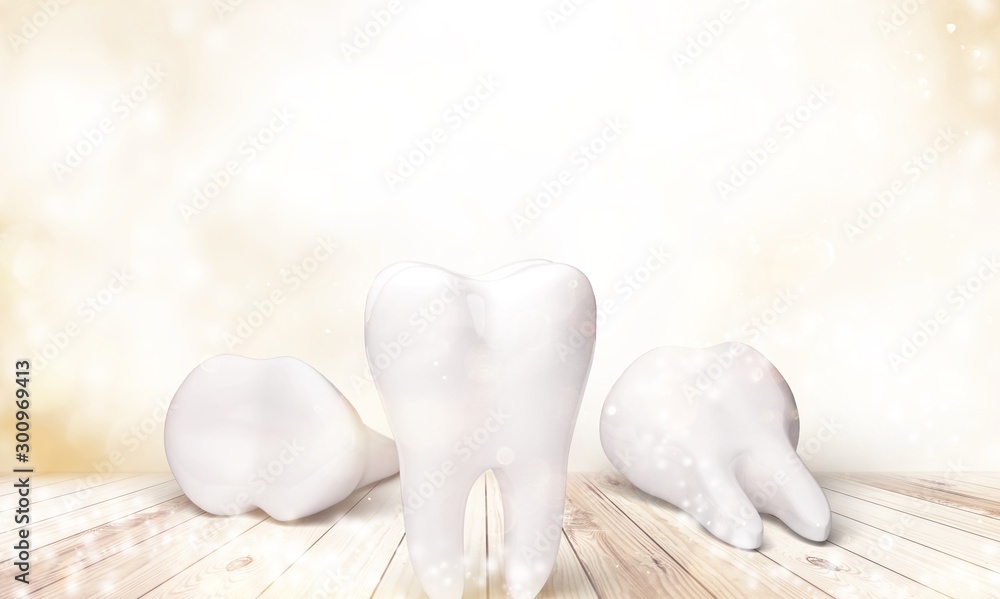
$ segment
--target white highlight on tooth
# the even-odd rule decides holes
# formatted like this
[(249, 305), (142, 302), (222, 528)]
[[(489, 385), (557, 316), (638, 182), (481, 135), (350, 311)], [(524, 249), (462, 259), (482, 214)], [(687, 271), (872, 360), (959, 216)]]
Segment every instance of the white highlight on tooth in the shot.
[(367, 298), (365, 336), (369, 363), (399, 449), (406, 538), (414, 570), (423, 588), (432, 599), (458, 599), (463, 593), (463, 514), (470, 488), (483, 471), (493, 469), (501, 487), (505, 524), (504, 547), (505, 581), (511, 597), (534, 597), (545, 584), (554, 563), (561, 537), (569, 447), (593, 354), (596, 327), (594, 291), (586, 277), (574, 267), (540, 260), (511, 264), (481, 277), (468, 277), (424, 264), (400, 263), (380, 272)]
[(357, 488), (399, 472), (395, 442), (365, 426), (354, 408), (332, 383), (307, 364), (290, 356), (259, 360), (233, 355), (219, 355), (206, 360), (189, 374), (172, 399), (165, 422), (164, 443), (170, 469), (184, 493), (199, 507), (212, 514), (233, 515), (259, 508), (277, 520), (291, 520), (317, 513), (343, 500)]
[[(793, 395), (781, 374), (763, 355), (745, 344), (731, 343), (704, 349), (661, 347), (644, 354), (626, 369), (607, 397), (601, 419), (601, 443), (610, 460), (636, 487), (683, 509), (717, 537), (737, 547), (749, 549), (761, 546), (763, 529), (759, 513), (774, 515), (798, 534), (812, 541), (826, 541), (830, 530), (830, 508), (825, 495), (795, 451), (799, 435), (799, 419)], [(665, 410), (668, 418), (649, 418)]]

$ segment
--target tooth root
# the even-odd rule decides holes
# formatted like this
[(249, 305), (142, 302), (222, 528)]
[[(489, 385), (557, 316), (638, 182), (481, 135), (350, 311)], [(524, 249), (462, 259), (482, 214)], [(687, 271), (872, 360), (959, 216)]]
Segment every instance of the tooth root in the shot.
[(684, 508), (715, 536), (743, 549), (757, 549), (762, 543), (763, 525), (757, 510), (740, 485), (731, 467), (721, 467), (712, 463), (703, 463), (694, 468), (692, 475), (694, 492), (689, 492), (685, 494), (690, 504)]
[(395, 474), (399, 472), (399, 464), (397, 446), (393, 440), (371, 429), (367, 429), (367, 443), (364, 470), (361, 480), (357, 486), (362, 487)]
[(448, 475), (432, 468), (424, 469), (418, 466), (411, 472), (405, 467), (401, 473), (404, 507), (404, 523), (408, 548), (413, 569), (425, 592), (432, 599), (458, 599), (462, 597), (465, 582), (464, 543), (465, 512), (469, 495), (479, 473), (460, 472)]
[(754, 489), (753, 483), (749, 483), (747, 490), (760, 513), (770, 514), (779, 519), (800, 536), (813, 541), (820, 542), (827, 540), (830, 531), (831, 519), (830, 507), (827, 499), (819, 485), (793, 449), (789, 445), (782, 453), (777, 453), (767, 463), (770, 467), (760, 464), (753, 464), (757, 471), (748, 475), (748, 479), (762, 481), (781, 481), (762, 489)]
[(562, 520), (565, 502), (566, 482), (566, 471), (555, 471), (543, 467), (534, 472), (526, 468), (511, 467), (494, 469), (501, 493), (504, 513), (504, 573), (508, 594), (515, 599), (535, 597), (544, 586), (553, 567), (558, 551), (562, 530)]

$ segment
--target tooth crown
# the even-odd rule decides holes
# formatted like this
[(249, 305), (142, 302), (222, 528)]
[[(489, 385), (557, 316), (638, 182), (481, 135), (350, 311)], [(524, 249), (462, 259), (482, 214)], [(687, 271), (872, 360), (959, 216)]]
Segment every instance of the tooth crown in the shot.
[(399, 449), (405, 525), (413, 566), (426, 592), (433, 598), (461, 596), (462, 516), (470, 486), (484, 470), (493, 469), (501, 486), (507, 530), (505, 536), (506, 578), (509, 591), (516, 596), (534, 596), (547, 580), (560, 540), (569, 447), (594, 349), (595, 303), (589, 280), (574, 267), (542, 261), (516, 263), (480, 277), (466, 277), (432, 266), (410, 263), (393, 265), (378, 275), (367, 300), (366, 341), (369, 362)]
[(825, 496), (795, 452), (799, 434), (799, 419), (793, 395), (781, 374), (763, 355), (745, 344), (733, 343), (702, 349), (662, 347), (644, 354), (628, 367), (609, 393), (601, 417), (601, 442), (612, 464), (642, 490), (684, 509), (716, 536), (738, 547), (753, 548), (761, 544), (763, 527), (757, 512), (775, 515), (803, 537), (818, 541), (827, 539), (831, 514)]
[[(589, 373), (590, 361), (566, 359), (577, 353), (591, 357), (594, 338), (583, 339), (581, 348), (572, 347), (574, 331), (586, 328), (593, 312), (593, 293), (584, 275), (565, 265), (532, 263), (509, 280), (492, 274), (472, 279), (425, 265), (412, 265), (402, 271), (388, 271), (389, 281), (381, 281), (381, 291), (402, 291), (388, 298), (386, 293), (370, 298), (371, 319), (388, 326), (368, 327), (365, 338), (370, 360), (392, 429), (400, 431), (396, 439), (400, 447), (450, 447), (453, 443), (439, 431), (460, 428), (466, 423), (491, 420), (516, 421), (516, 426), (501, 426), (490, 434), (489, 447), (534, 445), (562, 453), (565, 462), (572, 430), (550, 430), (552, 420), (575, 422), (579, 406), (579, 381)], [(483, 451), (482, 469), (502, 466), (490, 451)], [(428, 426), (408, 427), (414, 418)], [(525, 393), (538, 400), (526, 402)], [(440, 426), (435, 423), (452, 423), (456, 426)], [(403, 333), (405, 347), (398, 342)], [(408, 466), (404, 455), (402, 467)]]
[(167, 459), (172, 472), (185, 494), (199, 507), (213, 514), (230, 515), (250, 511), (258, 507), (279, 520), (289, 520), (313, 514), (335, 504), (362, 485), (397, 472), (397, 464), (393, 442), (366, 427), (348, 400), (319, 372), (295, 358), (283, 357), (260, 360), (233, 355), (220, 355), (203, 362), (188, 375), (172, 399), (165, 424), (164, 440)]

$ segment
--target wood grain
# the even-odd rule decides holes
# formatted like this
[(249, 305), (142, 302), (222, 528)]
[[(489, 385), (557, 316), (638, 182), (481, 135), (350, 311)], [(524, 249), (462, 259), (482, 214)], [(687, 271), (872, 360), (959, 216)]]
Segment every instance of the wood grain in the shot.
[[(33, 562), (44, 566), (34, 571), (31, 584), (35, 588), (41, 588), (101, 561), (115, 559), (118, 554), (146, 540), (167, 532), (172, 528), (203, 513), (183, 496), (175, 498), (33, 550)], [(4, 562), (0, 568), (9, 568), (9, 562)]]
[(372, 484), (356, 491), (343, 501), (320, 513), (289, 523), (279, 522), (269, 518), (232, 541), (218, 548), (173, 576), (144, 596), (155, 598), (189, 597), (197, 595), (209, 595), (213, 597), (256, 597), (310, 549), (316, 542), (334, 526), (374, 488)]
[[(113, 477), (98, 486), (88, 487), (82, 483), (77, 482), (73, 488), (57, 495), (46, 497), (44, 493), (40, 499), (33, 489), (30, 495), (31, 522), (36, 523), (109, 500), (118, 498), (128, 493), (172, 480), (171, 475), (157, 474), (141, 474), (133, 476)], [(0, 533), (11, 530), (15, 527), (13, 518), (15, 507), (0, 512)], [(43, 493), (44, 489), (37, 490)]]
[[(62, 474), (43, 474), (41, 475), (29, 474), (32, 491), (32, 497), (36, 498), (36, 491), (58, 484), (79, 479), (85, 479), (87, 475), (79, 473), (64, 473)], [(5, 505), (8, 500), (2, 499), (19, 491), (12, 486), (18, 477), (14, 475), (10, 475), (0, 482), (0, 505)], [(129, 476), (134, 476), (139, 473), (117, 475), (117, 478), (123, 478)], [(22, 477), (27, 475), (21, 474)]]
[(967, 479), (971, 482), (994, 489), (1000, 490), (1000, 474), (984, 472), (966, 472), (961, 475), (963, 479)]
[[(408, 550), (404, 537), (397, 548), (375, 591), (372, 595), (372, 599), (428, 599), (415, 575), (409, 557)], [(486, 597), (482, 595), (467, 595), (462, 597)]]
[(689, 572), (696, 576), (716, 597), (829, 597), (825, 593), (809, 584), (800, 577), (776, 565), (774, 561), (755, 551), (745, 551), (720, 542), (707, 532), (692, 518), (674, 506), (640, 491), (616, 474), (588, 475), (591, 484)]
[(380, 483), (342, 518), (301, 557), (278, 577), (259, 597), (266, 598), (282, 597), (295, 599), (314, 596), (333, 597), (369, 597), (375, 590), (403, 536), (402, 508), (398, 475)]
[(107, 559), (75, 572), (49, 585), (40, 585), (40, 591), (32, 589), (40, 597), (68, 597), (79, 588), (90, 589), (101, 596), (138, 597), (150, 591), (174, 575), (179, 569), (183, 569), (262, 522), (267, 515), (258, 511), (232, 516), (217, 516), (204, 513), (169, 529), (160, 534), (133, 545), (116, 554), (114, 559)]
[(713, 597), (712, 593), (697, 579), (654, 542), (633, 522), (592, 487), (583, 474), (572, 474), (569, 479), (567, 491), (567, 516), (564, 523), (565, 533), (596, 591), (601, 597), (628, 598), (648, 597), (651, 589), (670, 589), (674, 595), (688, 597)]
[(932, 484), (904, 479), (890, 474), (853, 473), (840, 476), (872, 486), (960, 509), (994, 518), (1000, 517), (1000, 502), (964, 493), (941, 488)]
[(982, 479), (967, 473), (955, 473), (948, 475), (943, 475), (931, 473), (906, 473), (904, 474), (893, 474), (894, 477), (939, 489), (961, 494), (980, 499), (985, 499), (996, 502), (1000, 502), (1000, 490), (994, 485), (987, 485), (977, 481)]
[[(34, 547), (41, 547), (144, 509), (182, 495), (181, 491), (176, 482), (171, 481), (127, 493), (115, 499), (77, 510), (72, 510), (58, 517), (53, 516), (30, 524), (30, 533), (34, 540)], [(0, 533), (0, 548), (13, 544), (17, 534), (16, 530)]]
[(889, 508), (834, 491), (826, 491), (833, 512), (874, 527), (882, 531), (938, 550), (975, 565), (1000, 572), (1000, 542), (977, 535), (922, 517), (901, 513)]
[[(48, 484), (39, 485), (34, 478), (31, 482), (31, 498), (33, 504), (82, 491), (87, 489), (87, 477), (74, 477), (69, 479)], [(136, 478), (143, 475), (135, 473), (112, 475), (104, 479), (100, 484), (93, 487), (94, 488), (108, 484)], [(172, 479), (167, 476), (160, 476), (155, 475), (144, 475), (156, 477), (152, 479), (148, 478), (143, 480), (154, 480), (154, 484)]]
[(875, 561), (881, 566), (928, 588), (938, 591), (943, 595), (962, 598), (988, 597), (987, 590), (1000, 590), (1000, 575), (942, 552), (835, 513), (833, 529), (829, 541), (846, 549)]
[[(953, 597), (957, 599), (1000, 596), (1000, 475), (993, 473), (817, 474), (835, 513), (830, 541), (816, 544), (799, 538), (774, 518), (764, 517), (764, 544), (756, 551), (742, 551), (720, 542), (681, 511), (634, 488), (616, 473), (570, 475), (562, 539), (553, 573), (539, 597), (579, 599), (645, 597)], [(84, 475), (69, 473), (32, 477), (32, 585), (15, 584), (10, 576), (0, 577), (0, 597), (319, 597), (424, 598), (411, 566), (404, 530), (397, 476), (357, 492), (326, 512), (292, 523), (278, 523), (259, 511), (234, 517), (208, 516), (184, 497), (175, 481), (161, 474), (119, 474), (102, 478), (100, 485), (80, 491)], [(490, 472), (474, 485), (465, 512), (465, 549), (468, 562), (465, 597), (505, 598), (502, 561), (503, 533), (502, 496)], [(0, 531), (0, 546), (12, 546), (17, 530)], [(10, 552), (0, 569), (9, 573), (13, 568)]]
[(464, 533), (465, 583), (463, 597), (481, 597), (485, 599), (487, 595), (489, 574), (487, 560), (487, 476), (492, 476), (492, 473), (484, 473), (473, 485), (465, 512)]
[[(857, 554), (831, 542), (815, 543), (799, 538), (781, 523), (770, 517), (764, 517), (764, 544), (757, 550), (784, 568), (798, 575), (816, 587), (836, 597), (925, 597), (940, 598), (944, 596), (872, 560)], [(839, 520), (835, 519), (831, 535), (831, 540), (839, 537)]]
[(871, 486), (834, 475), (823, 474), (818, 476), (822, 486), (826, 489), (835, 491), (883, 506), (904, 514), (918, 516), (1000, 542), (1000, 519), (996, 519), (946, 505)]

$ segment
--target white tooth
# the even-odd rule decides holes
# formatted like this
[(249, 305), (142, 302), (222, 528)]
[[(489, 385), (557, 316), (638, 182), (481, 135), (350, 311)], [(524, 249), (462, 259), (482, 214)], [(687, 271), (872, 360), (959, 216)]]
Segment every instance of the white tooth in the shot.
[(799, 434), (798, 412), (792, 392), (778, 370), (760, 353), (741, 342), (700, 349), (661, 347), (644, 354), (628, 367), (613, 387), (605, 403), (601, 419), (601, 442), (610, 461), (638, 488), (685, 510), (717, 537), (739, 548), (758, 548), (762, 541), (762, 523), (758, 512), (776, 516), (798, 534), (813, 541), (826, 541), (830, 530), (830, 508), (825, 495), (795, 451)]
[(539, 260), (513, 264), (478, 278), (463, 276), (433, 266), (410, 263), (393, 265), (379, 274), (368, 297), (365, 332), (368, 360), (399, 449), (406, 538), (415, 573), (428, 595), (434, 599), (458, 598), (463, 590), (463, 513), (471, 486), (481, 473), (492, 468), (501, 486), (505, 524), (505, 578), (512, 597), (534, 597), (546, 583), (557, 554), (564, 507), (568, 452), (594, 350), (595, 300), (589, 280), (574, 267)]
[(259, 508), (276, 520), (291, 520), (317, 513), (343, 500), (357, 488), (398, 472), (398, 459), (394, 442), (364, 425), (355, 409), (327, 378), (302, 361), (287, 356), (261, 360), (232, 355), (219, 355), (205, 361), (189, 374), (172, 399), (165, 422), (164, 443), (170, 469), (183, 491), (198, 507), (213, 514), (231, 515)]

